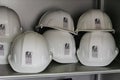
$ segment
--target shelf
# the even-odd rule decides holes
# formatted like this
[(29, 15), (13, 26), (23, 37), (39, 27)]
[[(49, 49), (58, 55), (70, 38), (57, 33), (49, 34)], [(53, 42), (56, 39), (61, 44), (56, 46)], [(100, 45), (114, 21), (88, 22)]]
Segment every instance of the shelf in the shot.
[(16, 79), (21, 78), (29, 78), (44, 77), (51, 77), (64, 76), (68, 76), (81, 75), (85, 75), (100, 74), (115, 73), (119, 73), (120, 71), (120, 64), (116, 62), (117, 63), (112, 63), (111, 65), (104, 67), (90, 67), (84, 66), (79, 63), (73, 64), (61, 64), (54, 62), (52, 62), (46, 70), (41, 73), (33, 74), (24, 74), (18, 73), (13, 71), (9, 65), (1, 65), (0, 68), (0, 78), (10, 78), (8, 79), (13, 78), (18, 78)]
[(98, 31), (111, 32), (115, 33), (115, 31), (116, 30), (112, 29), (101, 30), (97, 30), (91, 29), (92, 30), (88, 29), (84, 30), (85, 29), (81, 30), (83, 29), (80, 30), (75, 32), (89, 32)]

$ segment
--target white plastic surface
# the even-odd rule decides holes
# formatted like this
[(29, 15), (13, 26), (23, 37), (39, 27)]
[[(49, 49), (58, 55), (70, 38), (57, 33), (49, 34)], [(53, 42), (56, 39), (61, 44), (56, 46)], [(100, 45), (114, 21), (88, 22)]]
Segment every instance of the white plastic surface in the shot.
[(76, 57), (76, 54), (75, 41), (72, 35), (69, 33), (65, 31), (53, 30), (48, 30), (50, 31), (46, 31), (43, 35), (46, 39), (48, 42), (50, 51), (51, 51), (52, 54), (53, 52), (53, 60), (54, 60), (60, 63), (76, 63), (78, 61)]
[(15, 11), (9, 8), (4, 6), (0, 6), (0, 38), (7, 38), (11, 41), (8, 42), (11, 42), (15, 36), (19, 34), (21, 31), (21, 25), (19, 17)]
[(7, 58), (9, 53), (11, 42), (10, 43), (8, 38), (0, 38), (0, 63), (1, 65), (6, 64), (8, 64), (8, 59)]
[(48, 27), (60, 30), (64, 30), (69, 32), (74, 33), (74, 23), (72, 18), (70, 14), (64, 11), (60, 10), (55, 10), (57, 11), (49, 11), (44, 14), (40, 20), (38, 26), (35, 27), (37, 28), (42, 27), (40, 28), (44, 27)]
[(43, 36), (37, 33), (30, 31), (32, 32), (26, 32), (18, 36), (13, 43), (11, 49), (11, 55), (10, 53), (8, 59), (10, 64), (13, 69), (14, 70), (21, 73), (36, 73), (41, 72), (48, 66), (52, 59), (52, 57), (49, 51), (48, 52), (48, 47), (46, 41)]
[(82, 64), (89, 66), (105, 66), (110, 64), (115, 58), (118, 54), (119, 51), (117, 47), (116, 46), (115, 41), (113, 37), (110, 33), (106, 32), (96, 31), (95, 32), (87, 33), (83, 36), (80, 42), (80, 46), (77, 52), (78, 58)]
[(87, 30), (91, 31), (89, 30), (93, 31), (98, 30), (105, 31), (103, 30), (108, 31), (113, 31), (112, 27), (112, 23), (108, 15), (104, 12), (98, 9), (94, 9), (86, 11), (82, 16), (81, 15), (78, 21), (77, 26), (76, 32), (83, 31), (89, 31)]

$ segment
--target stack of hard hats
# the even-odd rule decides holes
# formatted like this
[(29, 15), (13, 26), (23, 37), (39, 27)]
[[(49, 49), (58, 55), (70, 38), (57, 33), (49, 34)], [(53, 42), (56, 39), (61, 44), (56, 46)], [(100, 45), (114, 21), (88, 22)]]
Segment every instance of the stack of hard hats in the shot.
[[(0, 7), (0, 58), (0, 63), (2, 64), (6, 64), (7, 62), (7, 56), (11, 67), (17, 72), (24, 73), (36, 73), (41, 72), (46, 69), (52, 60), (52, 59), (57, 62), (62, 63), (77, 63), (78, 61), (76, 55), (76, 50), (75, 41), (73, 35), (71, 35), (81, 31), (85, 31), (89, 32), (87, 33), (82, 37), (79, 48), (78, 47), (77, 54), (78, 58), (82, 64), (89, 66), (105, 66), (109, 64), (114, 60), (118, 53), (119, 52), (117, 47), (116, 46), (115, 41), (113, 37), (109, 31), (114, 31), (112, 28), (112, 24), (110, 18), (103, 12), (99, 10), (91, 10), (83, 14), (79, 19), (76, 31), (74, 31), (74, 23), (72, 17), (66, 12), (61, 10), (51, 11), (46, 12), (42, 17), (39, 22), (38, 26), (35, 27), (35, 29), (51, 28), (51, 30), (48, 30), (43, 33), (43, 35), (37, 33), (32, 31), (29, 31), (22, 33), (13, 40), (14, 37), (21, 32), (21, 27), (19, 18), (17, 14), (12, 10), (6, 7)], [(13, 42), (9, 51), (9, 48), (12, 41), (14, 41)], [(9, 55), (8, 54), (10, 51)]]
[(21, 31), (21, 27), (19, 18), (16, 12), (13, 10), (9, 8), (4, 6), (0, 6), (0, 64), (8, 64), (7, 58), (9, 51), (10, 45), (15, 36), (19, 34)]
[(69, 33), (74, 33), (74, 25), (72, 17), (66, 12), (61, 10), (58, 10), (54, 11), (49, 11), (44, 14), (40, 20), (38, 26), (37, 25), (36, 29), (46, 27), (51, 28), (56, 30), (50, 30), (46, 31), (43, 35), (46, 39), (47, 40), (50, 52), (53, 54), (53, 60), (60, 63), (76, 63), (77, 61), (76, 54), (76, 50), (74, 37)]
[(69, 32), (73, 33), (74, 31), (74, 26), (73, 21), (70, 15), (67, 13), (63, 11), (54, 11), (56, 12), (51, 12), (49, 15), (48, 13), (43, 16), (40, 21), (38, 26), (35, 28), (37, 29), (42, 26), (43, 27), (50, 27), (57, 30), (49, 30), (47, 31), (42, 35), (32, 31), (28, 31), (21, 34), (15, 38), (11, 46), (10, 53), (8, 56), (8, 60), (10, 64), (14, 71), (22, 73), (36, 73), (41, 72), (46, 69), (52, 60), (52, 59), (60, 63), (75, 63), (78, 61), (76, 55), (76, 50), (74, 37)]
[(115, 31), (112, 28), (112, 24), (110, 19), (107, 15), (107, 14), (100, 10), (90, 10), (86, 12), (80, 17), (80, 18), (78, 22), (77, 28), (76, 30), (77, 34), (79, 31), (84, 31), (89, 32), (84, 35), (83, 36), (80, 43), (79, 49), (77, 50), (77, 54), (78, 58), (83, 65), (92, 66), (105, 66), (109, 64), (114, 60), (118, 53), (119, 52), (117, 47), (116, 46), (115, 41), (111, 33), (108, 32), (111, 31)]

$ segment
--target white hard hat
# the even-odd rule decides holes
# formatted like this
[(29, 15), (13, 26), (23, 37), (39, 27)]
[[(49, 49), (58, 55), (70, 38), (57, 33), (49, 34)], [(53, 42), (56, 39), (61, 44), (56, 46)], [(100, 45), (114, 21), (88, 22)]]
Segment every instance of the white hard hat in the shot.
[(0, 38), (7, 38), (12, 41), (15, 36), (21, 32), (21, 28), (20, 21), (19, 17), (15, 11), (9, 8), (4, 6), (0, 6)]
[(37, 73), (42, 71), (48, 66), (52, 59), (51, 55), (48, 50), (48, 47), (46, 41), (43, 36), (37, 33), (33, 32), (26, 32), (22, 34), (17, 37), (16, 38), (13, 43), (11, 47), (11, 49), (10, 53), (8, 57), (8, 60), (10, 64), (14, 71), (15, 70), (16, 72), (25, 73)]
[(0, 38), (0, 64), (8, 64), (8, 59), (7, 59), (9, 51), (10, 46), (11, 44), (12, 43), (8, 41), (10, 40), (5, 38)]
[(40, 20), (38, 26), (36, 26), (36, 29), (40, 27), (42, 28), (43, 27), (48, 27), (60, 30), (65, 30), (69, 32), (74, 33), (74, 23), (72, 18), (71, 15), (66, 12), (61, 10), (56, 10), (58, 11), (49, 11), (44, 14)]
[(65, 31), (53, 30), (49, 30), (47, 31), (42, 35), (47, 39), (49, 46), (49, 48), (51, 52), (53, 55), (53, 60), (57, 61), (55, 62), (64, 63), (76, 63), (77, 61), (76, 54), (75, 56), (76, 50), (75, 45), (75, 41), (72, 35), (69, 33)]
[(104, 12), (100, 10), (96, 9), (92, 9), (94, 10), (90, 10), (86, 12), (79, 18), (77, 26), (76, 32), (83, 31), (92, 31), (96, 30), (107, 31), (114, 31), (112, 28), (112, 24), (110, 19), (108, 15)]
[(98, 31), (94, 31), (96, 32), (87, 33), (83, 36), (81, 40), (79, 50), (78, 48), (77, 54), (78, 58), (83, 65), (90, 66), (104, 66), (108, 65), (114, 60), (117, 55), (119, 51), (118, 52), (118, 48), (116, 48), (116, 45), (113, 37), (110, 33), (106, 32)]

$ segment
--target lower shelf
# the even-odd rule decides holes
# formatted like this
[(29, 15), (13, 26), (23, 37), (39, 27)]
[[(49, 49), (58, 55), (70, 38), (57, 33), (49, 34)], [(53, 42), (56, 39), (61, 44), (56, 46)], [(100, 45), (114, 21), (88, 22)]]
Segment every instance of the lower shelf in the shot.
[(115, 73), (119, 73), (120, 71), (120, 64), (116, 62), (115, 62), (108, 66), (104, 67), (92, 67), (84, 66), (79, 63), (73, 64), (61, 64), (54, 62), (52, 62), (46, 70), (40, 73), (34, 74), (24, 74), (18, 73), (12, 70), (10, 66), (8, 65), (1, 65), (0, 68), (0, 78), (29, 78), (44, 77), (52, 77), (63, 76), (67, 76), (82, 75), (87, 75), (96, 74), (100, 74)]

